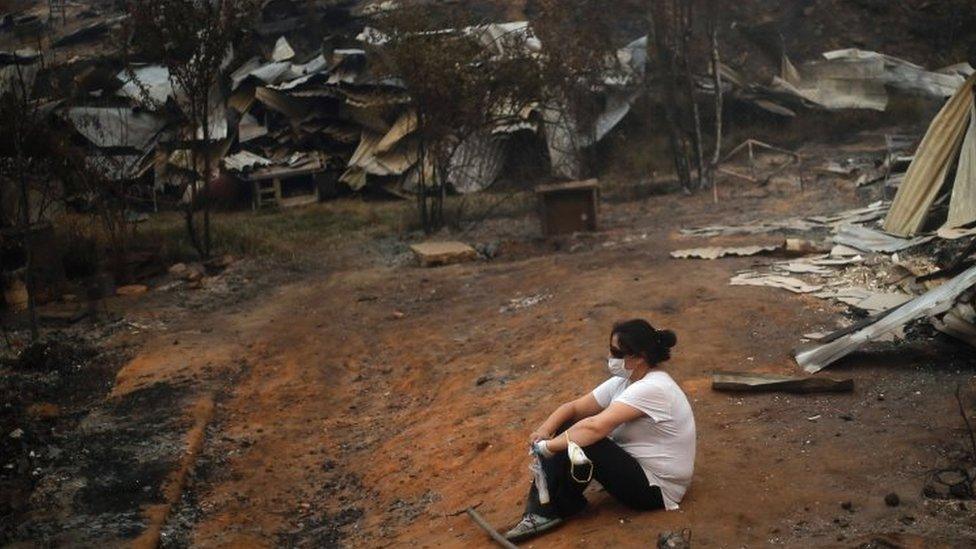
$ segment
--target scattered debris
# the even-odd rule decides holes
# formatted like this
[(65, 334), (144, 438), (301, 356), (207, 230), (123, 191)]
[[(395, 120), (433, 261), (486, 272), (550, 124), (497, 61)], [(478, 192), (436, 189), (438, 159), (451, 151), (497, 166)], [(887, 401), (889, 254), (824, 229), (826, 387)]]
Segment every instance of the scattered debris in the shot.
[(783, 246), (773, 245), (769, 246), (722, 247), (697, 248), (673, 251), (670, 254), (672, 258), (685, 259), (692, 259), (690, 258), (712, 260), (728, 256), (749, 256), (782, 250)]
[(426, 242), (416, 244), (409, 246), (418, 259), (422, 267), (431, 267), (471, 261), (478, 259), (478, 253), (474, 248), (464, 243), (455, 241), (446, 241), (442, 242)]
[(544, 293), (540, 293), (531, 296), (511, 299), (508, 304), (499, 309), (499, 313), (505, 313), (517, 311), (523, 309), (532, 307), (552, 298), (552, 294)]
[(768, 274), (762, 274), (755, 272), (745, 272), (737, 275), (730, 280), (730, 285), (737, 286), (763, 286), (784, 289), (794, 293), (809, 293), (816, 292), (822, 289), (823, 285), (811, 285), (799, 279), (785, 276)]
[[(721, 160), (720, 164), (726, 164), (732, 158), (739, 155), (744, 149), (748, 154), (750, 173), (746, 174), (733, 170), (727, 167), (718, 167), (717, 171), (755, 183), (768, 181), (775, 175), (800, 162), (800, 157), (796, 152), (776, 147), (754, 139), (747, 139), (746, 141), (735, 147)], [(775, 165), (770, 169), (761, 174), (757, 171), (756, 156), (757, 149), (768, 151), (785, 156), (786, 160)]]
[(888, 210), (888, 203), (879, 201), (868, 206), (844, 211), (828, 216), (814, 216), (802, 218), (796, 218), (770, 222), (757, 222), (735, 226), (719, 225), (694, 228), (681, 229), (680, 234), (684, 236), (705, 237), (763, 234), (773, 232), (808, 232), (818, 229), (831, 229), (844, 225), (869, 222), (883, 217)]
[(915, 319), (927, 316), (931, 317), (944, 313), (953, 307), (960, 295), (976, 285), (976, 267), (972, 267), (953, 279), (900, 306), (870, 318), (865, 323), (856, 325), (836, 333), (830, 337), (831, 341), (821, 346), (799, 351), (795, 357), (798, 364), (810, 373), (814, 373), (852, 352), (863, 344), (902, 326)]
[(820, 242), (806, 239), (794, 238), (786, 238), (784, 249), (787, 252), (801, 255), (821, 253), (826, 253), (830, 252), (830, 246)]
[(661, 533), (658, 538), (657, 545), (658, 549), (690, 549), (692, 534), (690, 529), (686, 528), (679, 532), (666, 531)]
[(718, 391), (743, 392), (783, 392), (800, 394), (852, 392), (854, 388), (854, 383), (852, 379), (846, 379), (840, 380), (822, 377), (799, 377), (760, 373), (749, 373), (717, 372), (712, 375), (712, 389)]
[(935, 236), (928, 236), (911, 239), (905, 239), (893, 236), (859, 225), (842, 225), (832, 240), (837, 244), (844, 245), (865, 252), (882, 252), (891, 253), (917, 246), (932, 240)]

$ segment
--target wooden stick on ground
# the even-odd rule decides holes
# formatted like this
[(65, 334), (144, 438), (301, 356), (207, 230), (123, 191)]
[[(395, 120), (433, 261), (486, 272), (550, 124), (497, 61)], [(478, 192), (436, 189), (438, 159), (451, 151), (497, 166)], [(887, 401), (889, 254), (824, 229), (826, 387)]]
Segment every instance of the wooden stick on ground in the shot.
[(472, 508), (468, 508), (466, 511), (470, 518), (483, 530), (490, 535), (495, 542), (506, 549), (518, 549), (516, 545), (513, 544), (506, 539), (489, 525), (480, 514)]

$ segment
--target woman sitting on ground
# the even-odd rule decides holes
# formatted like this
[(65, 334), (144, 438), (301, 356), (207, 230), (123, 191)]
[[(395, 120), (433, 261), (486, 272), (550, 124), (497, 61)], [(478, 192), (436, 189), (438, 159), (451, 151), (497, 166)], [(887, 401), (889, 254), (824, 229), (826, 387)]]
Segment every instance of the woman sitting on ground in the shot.
[[(676, 335), (668, 330), (655, 330), (647, 321), (638, 319), (616, 324), (611, 332), (608, 368), (612, 376), (587, 395), (559, 406), (530, 436), (533, 452), (539, 457), (546, 481), (549, 503), (541, 504), (535, 481), (530, 490), (523, 519), (505, 536), (512, 541), (523, 540), (549, 530), (583, 509), (587, 502), (583, 493), (590, 479), (596, 479), (609, 494), (627, 506), (637, 510), (676, 509), (690, 483), (694, 466), (696, 435), (694, 418), (688, 399), (673, 379), (658, 366), (670, 358), (670, 350), (676, 343)], [(581, 448), (591, 464), (572, 465), (567, 450), (571, 442)]]

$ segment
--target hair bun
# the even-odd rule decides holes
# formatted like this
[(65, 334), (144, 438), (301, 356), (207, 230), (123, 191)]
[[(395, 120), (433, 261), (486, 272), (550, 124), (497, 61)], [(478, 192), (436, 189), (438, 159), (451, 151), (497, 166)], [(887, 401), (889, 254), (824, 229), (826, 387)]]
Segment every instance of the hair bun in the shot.
[(661, 344), (667, 348), (671, 348), (675, 346), (677, 342), (677, 338), (675, 333), (673, 331), (664, 329), (666, 330), (659, 330), (656, 332), (659, 340)]

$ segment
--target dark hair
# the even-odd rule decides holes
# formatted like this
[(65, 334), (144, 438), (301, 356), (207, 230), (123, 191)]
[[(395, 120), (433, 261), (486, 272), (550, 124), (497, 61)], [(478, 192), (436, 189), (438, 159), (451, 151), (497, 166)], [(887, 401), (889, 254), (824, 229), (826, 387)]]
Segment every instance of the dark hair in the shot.
[(651, 365), (659, 364), (670, 359), (670, 349), (676, 345), (677, 339), (675, 333), (669, 330), (657, 330), (649, 323), (641, 318), (616, 323), (613, 327), (610, 338), (616, 333), (618, 340), (618, 347), (627, 354), (641, 356)]

